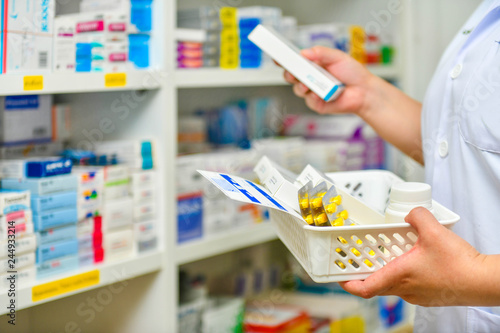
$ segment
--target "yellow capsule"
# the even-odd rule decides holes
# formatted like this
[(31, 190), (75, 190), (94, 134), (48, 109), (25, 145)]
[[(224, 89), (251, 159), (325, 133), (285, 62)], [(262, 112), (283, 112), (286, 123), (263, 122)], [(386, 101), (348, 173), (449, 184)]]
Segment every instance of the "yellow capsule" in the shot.
[(351, 251), (353, 254), (359, 257), (361, 254), (357, 249), (353, 248), (352, 247)]
[(375, 252), (374, 251), (370, 249), (369, 253), (368, 251), (369, 255), (374, 256), (375, 256)]
[(343, 244), (346, 245), (349, 243), (342, 237), (340, 235), (337, 239)]
[(332, 203), (328, 205), (325, 208), (325, 209), (328, 214), (332, 214), (336, 212), (337, 208), (337, 205), (334, 203)]
[(342, 249), (341, 248), (337, 248), (336, 251), (337, 253), (341, 253), (342, 251)]
[(349, 262), (353, 267), (358, 268), (359, 268), (359, 265), (354, 260), (350, 259), (349, 258)]
[(322, 207), (322, 197), (318, 197), (312, 200), (311, 201), (311, 206), (314, 208), (318, 208)]
[(364, 243), (360, 240), (362, 239), (357, 239), (356, 242), (358, 245), (362, 245)]
[(342, 262), (338, 260), (334, 262), (342, 269), (345, 269), (346, 267), (343, 262)]
[(373, 268), (373, 263), (367, 259), (365, 259), (364, 262), (367, 266), (371, 268), (372, 266)]
[(306, 197), (305, 199), (300, 200), (300, 207), (301, 209), (305, 209), (309, 208), (309, 201)]
[(330, 202), (332, 202), (336, 204), (337, 205), (341, 205), (342, 203), (342, 197), (339, 195), (336, 196), (330, 199)]
[(344, 224), (344, 220), (341, 218), (337, 218), (339, 219), (336, 219), (333, 221), (332, 226), (338, 227), (339, 226), (343, 226)]
[(315, 221), (317, 225), (322, 225), (328, 222), (328, 218), (327, 218), (326, 214), (323, 213), (318, 216), (317, 216)]
[(348, 212), (345, 210), (344, 210), (336, 215), (338, 216), (336, 217), (341, 217), (345, 220), (349, 218)]
[(354, 223), (353, 221), (350, 225), (350, 226), (354, 226), (358, 224)]
[(334, 220), (332, 224), (332, 226), (343, 226), (344, 224), (344, 220), (342, 218), (338, 218)]
[(311, 214), (310, 214), (305, 217), (305, 221), (306, 221), (308, 225), (313, 225), (314, 223), (313, 219)]

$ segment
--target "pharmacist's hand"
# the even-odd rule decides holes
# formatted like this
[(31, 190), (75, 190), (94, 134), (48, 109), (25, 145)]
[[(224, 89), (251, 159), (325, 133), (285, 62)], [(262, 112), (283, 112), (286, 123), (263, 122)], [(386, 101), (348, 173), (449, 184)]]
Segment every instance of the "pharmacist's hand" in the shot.
[(419, 235), (418, 239), (414, 247), (407, 253), (395, 259), (363, 281), (352, 281), (341, 283), (342, 288), (352, 294), (365, 298), (369, 298), (379, 295), (396, 295), (411, 303), (424, 306), (437, 306), (464, 305), (474, 298), (473, 291), (477, 289), (477, 274), (486, 256), (482, 255), (463, 239), (441, 225), (428, 210), (420, 207), (412, 210), (405, 220), (415, 228)]
[(321, 114), (332, 113), (358, 113), (365, 107), (367, 103), (366, 99), (369, 92), (369, 83), (374, 76), (364, 66), (342, 51), (320, 46), (315, 46), (313, 48), (302, 50), (302, 55), (323, 67), (343, 83), (347, 86), (344, 91), (335, 101), (329, 102), (324, 101), (303, 84), (296, 79), (293, 75), (285, 70), (284, 76), (286, 81), (293, 84), (293, 90), (296, 95), (305, 99), (307, 106), (313, 110)]

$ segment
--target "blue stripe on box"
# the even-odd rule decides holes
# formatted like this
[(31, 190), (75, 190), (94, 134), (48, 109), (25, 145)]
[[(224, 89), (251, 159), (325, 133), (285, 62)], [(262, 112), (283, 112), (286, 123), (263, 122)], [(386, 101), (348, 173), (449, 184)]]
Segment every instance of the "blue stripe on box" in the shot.
[(340, 87), (337, 85), (331, 89), (329, 93), (325, 96), (324, 101), (328, 101), (334, 94), (338, 89)]

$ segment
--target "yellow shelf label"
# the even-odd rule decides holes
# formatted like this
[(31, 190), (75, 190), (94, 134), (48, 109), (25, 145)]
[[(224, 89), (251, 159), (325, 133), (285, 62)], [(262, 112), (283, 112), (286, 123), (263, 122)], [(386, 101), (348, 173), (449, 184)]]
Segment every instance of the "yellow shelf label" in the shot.
[(126, 86), (126, 73), (112, 73), (108, 74), (105, 74), (105, 87), (109, 88), (116, 87), (121, 87)]
[(50, 298), (81, 289), (91, 286), (99, 284), (100, 280), (100, 270), (94, 270), (92, 271), (76, 275), (70, 277), (47, 283), (36, 286), (32, 288), (32, 301), (37, 302), (45, 299)]
[(24, 76), (23, 85), (23, 89), (24, 91), (43, 90), (43, 76), (39, 75), (40, 76)]

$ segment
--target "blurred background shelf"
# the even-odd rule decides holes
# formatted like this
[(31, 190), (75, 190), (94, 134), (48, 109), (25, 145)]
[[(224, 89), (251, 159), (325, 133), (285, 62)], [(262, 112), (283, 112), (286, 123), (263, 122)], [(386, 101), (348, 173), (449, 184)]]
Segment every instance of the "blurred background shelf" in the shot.
[(276, 234), (270, 222), (260, 224), (249, 227), (242, 227), (216, 236), (203, 238), (199, 240), (193, 240), (187, 243), (178, 245), (176, 251), (175, 257), (178, 265), (184, 264), (240, 249), (277, 239)]
[(43, 89), (24, 90), (24, 85), (25, 75), (4, 75), (0, 76), (0, 96), (14, 95), (47, 94), (79, 93), (124, 90), (147, 90), (158, 89), (161, 84), (161, 76), (159, 72), (151, 71), (131, 71), (125, 73), (125, 82), (121, 81), (123, 76), (117, 77), (120, 73), (111, 73), (112, 80), (114, 75), (115, 82), (110, 82), (110, 86), (106, 87), (106, 77), (109, 73), (77, 73), (36, 75), (38, 81), (43, 76)]
[[(226, 70), (218, 68), (188, 69), (179, 69), (175, 70), (175, 85), (179, 88), (201, 88), (220, 87), (243, 86), (276, 86), (289, 84), (283, 79), (283, 70), (275, 66), (258, 69), (248, 69)], [(399, 76), (399, 68), (396, 66), (384, 66), (377, 65), (366, 67), (375, 75), (388, 79), (397, 79)]]
[[(54, 278), (41, 281), (33, 285), (21, 287), (16, 290), (17, 301), (16, 302), (16, 311), (70, 296), (108, 285), (118, 282), (123, 281), (160, 270), (162, 262), (161, 261), (162, 254), (157, 252), (153, 253), (134, 257), (133, 259), (128, 259), (108, 264), (105, 263), (101, 265), (89, 267), (89, 268), (63, 275), (59, 275)], [(87, 272), (95, 270), (99, 270), (99, 283), (88, 287), (65, 293), (36, 302), (32, 301), (32, 288), (43, 284), (74, 276)], [(9, 304), (9, 298), (6, 291), (5, 293), (0, 294), (0, 300), (1, 304)], [(8, 310), (5, 306), (0, 311), (0, 315), (8, 314)]]

